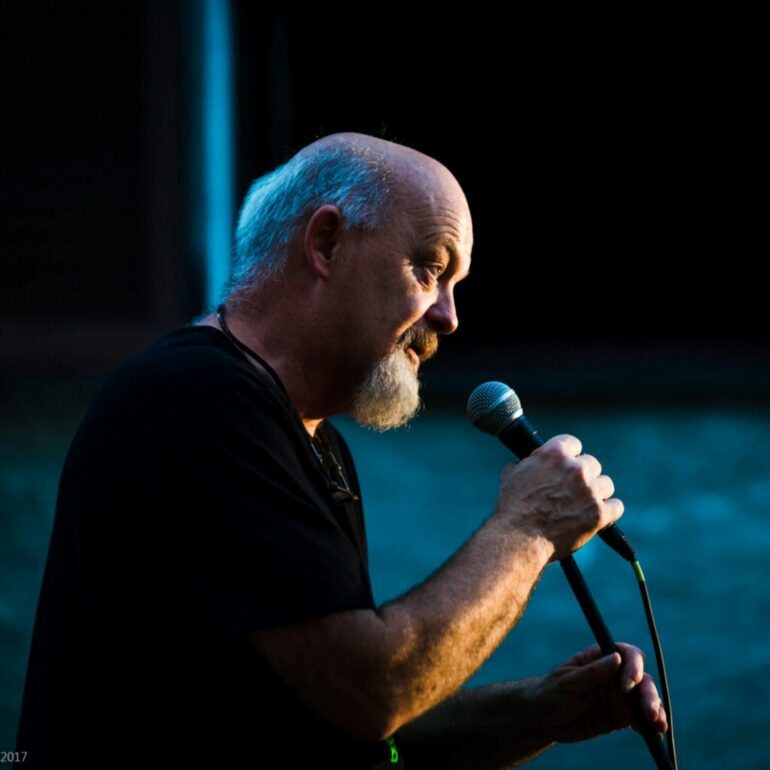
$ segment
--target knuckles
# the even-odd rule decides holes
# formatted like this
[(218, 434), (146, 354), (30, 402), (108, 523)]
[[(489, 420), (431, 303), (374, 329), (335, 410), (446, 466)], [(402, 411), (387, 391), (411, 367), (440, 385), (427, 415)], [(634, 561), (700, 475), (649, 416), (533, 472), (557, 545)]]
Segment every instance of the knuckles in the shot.
[(590, 455), (574, 455), (575, 449), (583, 449), (578, 438), (565, 433), (548, 441), (536, 449), (527, 457), (518, 462), (509, 463), (500, 471), (500, 488), (506, 495), (515, 494), (522, 481), (525, 485), (539, 479), (536, 485), (560, 487), (567, 497), (582, 511), (583, 521), (586, 526), (597, 530), (621, 517), (624, 509), (622, 502), (616, 498), (610, 499), (616, 488), (610, 476), (600, 475), (602, 469), (598, 459)]
[(559, 462), (571, 457), (567, 451), (565, 442), (554, 441), (553, 439), (532, 452), (530, 456), (539, 456), (550, 462)]
[(594, 529), (598, 529), (602, 526), (604, 517), (604, 508), (600, 502), (593, 500), (587, 507), (585, 512), (588, 520)]
[(580, 463), (576, 461), (571, 461), (568, 466), (566, 473), (568, 479), (573, 483), (583, 486), (588, 487), (588, 482), (586, 468)]

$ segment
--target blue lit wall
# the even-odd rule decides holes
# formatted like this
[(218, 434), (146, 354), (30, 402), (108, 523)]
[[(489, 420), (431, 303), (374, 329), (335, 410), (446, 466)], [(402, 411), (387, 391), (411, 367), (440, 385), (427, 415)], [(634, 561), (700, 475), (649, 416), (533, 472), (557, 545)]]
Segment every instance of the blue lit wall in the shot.
[(199, 0), (187, 7), (189, 84), (187, 117), (189, 165), (189, 214), (187, 226), (192, 262), (197, 270), (202, 289), (202, 304), (208, 309), (216, 304), (229, 274), (235, 213), (234, 174), (235, 167), (233, 30), (231, 0)]
[(232, 238), (233, 214), (233, 130), (232, 39), (229, 0), (203, 0), (204, 61), (202, 110), (204, 165), (205, 169), (204, 186), (206, 225), (205, 243), (206, 247), (206, 305), (214, 304), (229, 273)]

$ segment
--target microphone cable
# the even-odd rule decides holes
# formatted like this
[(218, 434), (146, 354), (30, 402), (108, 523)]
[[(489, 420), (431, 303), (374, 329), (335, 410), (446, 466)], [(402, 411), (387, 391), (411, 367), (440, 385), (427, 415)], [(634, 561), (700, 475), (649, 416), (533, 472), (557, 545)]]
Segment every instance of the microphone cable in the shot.
[(661, 699), (668, 718), (668, 731), (666, 737), (667, 748), (674, 770), (678, 770), (674, 730), (674, 718), (670, 698), (668, 682), (662, 647), (654, 617), (652, 604), (644, 574), (639, 560), (635, 558), (631, 563), (639, 587), (647, 621), (650, 637), (653, 645), (659, 679)]
[[(488, 382), (477, 387), (470, 395), (467, 406), (468, 416), (476, 428), (498, 437), (504, 445), (522, 460), (545, 442), (525, 418), (519, 398), (509, 386), (498, 382)], [(666, 740), (668, 758), (674, 770), (678, 770), (674, 729), (674, 721), (667, 676), (661, 643), (654, 618), (650, 596), (642, 567), (632, 547), (619, 527), (613, 524), (598, 532), (602, 540), (631, 565), (639, 587), (656, 660), (662, 703), (668, 717), (668, 729)], [(615, 646), (575, 562), (571, 556), (561, 561), (565, 574), (604, 653), (609, 654)], [(655, 746), (651, 744), (650, 736), (642, 733), (655, 758)], [(666, 759), (664, 755), (658, 758), (660, 764)]]

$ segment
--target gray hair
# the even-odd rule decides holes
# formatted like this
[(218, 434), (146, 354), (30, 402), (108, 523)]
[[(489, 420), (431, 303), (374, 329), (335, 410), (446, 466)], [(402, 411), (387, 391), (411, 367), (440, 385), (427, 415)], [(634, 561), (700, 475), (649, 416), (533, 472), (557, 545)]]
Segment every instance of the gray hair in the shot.
[(354, 142), (327, 142), (318, 147), (301, 151), (279, 167), (254, 181), (245, 196), (236, 227), (234, 258), (229, 281), (225, 288), (224, 296), (241, 289), (250, 288), (279, 273), (285, 265), (290, 244), (314, 212), (325, 203), (337, 206), (343, 217), (343, 227), (347, 230), (354, 228), (370, 231), (379, 226), (389, 214), (392, 197), (391, 175), (387, 162), (380, 153)]

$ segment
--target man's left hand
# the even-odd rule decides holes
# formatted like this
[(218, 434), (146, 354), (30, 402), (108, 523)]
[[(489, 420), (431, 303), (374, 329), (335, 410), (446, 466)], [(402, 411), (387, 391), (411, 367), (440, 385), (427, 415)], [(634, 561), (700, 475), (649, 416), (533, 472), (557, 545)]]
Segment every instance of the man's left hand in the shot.
[(553, 740), (565, 743), (580, 741), (635, 725), (624, 694), (635, 687), (640, 688), (643, 713), (654, 725), (659, 733), (668, 730), (667, 716), (663, 708), (655, 685), (649, 674), (643, 673), (644, 653), (632, 645), (618, 643), (619, 652), (604, 657), (597, 645), (592, 645), (563, 663), (547, 675), (533, 682), (530, 691), (532, 707), (542, 721), (553, 729)]

